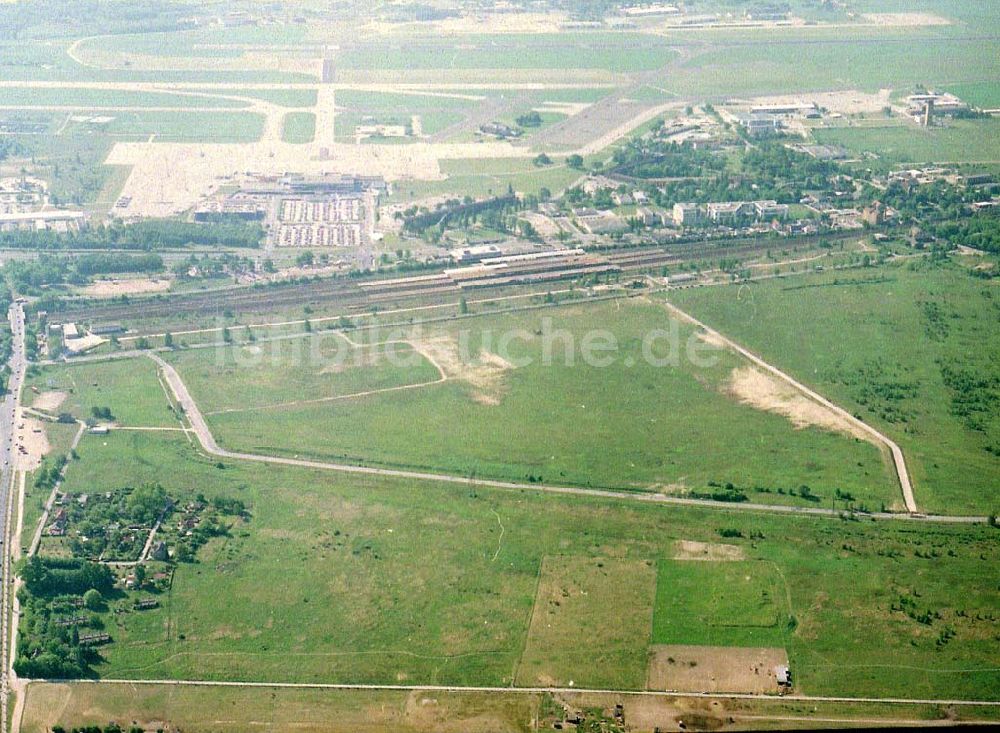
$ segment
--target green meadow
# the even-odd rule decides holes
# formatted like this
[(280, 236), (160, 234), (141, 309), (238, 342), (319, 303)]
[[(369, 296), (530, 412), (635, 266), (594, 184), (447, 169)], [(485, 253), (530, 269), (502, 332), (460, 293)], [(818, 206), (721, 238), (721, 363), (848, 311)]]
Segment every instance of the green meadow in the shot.
[[(1000, 467), (995, 447), (1000, 443), (1000, 414), (989, 384), (996, 381), (996, 361), (1000, 354), (1000, 332), (996, 327), (1000, 296), (993, 282), (975, 278), (964, 263), (954, 262), (935, 265), (919, 261), (846, 274), (822, 273), (789, 281), (779, 280), (743, 286), (671, 292), (671, 301), (859, 415), (897, 441), (905, 453), (918, 504), (924, 510), (947, 513), (991, 512), (1000, 507), (996, 478)], [(790, 324), (809, 324), (804, 330)]]
[[(769, 642), (786, 648), (803, 694), (998, 699), (1000, 681), (994, 668), (998, 648), (992, 621), (1000, 601), (992, 576), (999, 553), (994, 529), (984, 526), (918, 527), (906, 522), (849, 521), (710, 509), (639, 505), (623, 500), (548, 495), (532, 491), (492, 490), (205, 458), (184, 438), (173, 434), (112, 432), (109, 436), (85, 436), (64, 487), (71, 495), (158, 480), (173, 492), (240, 497), (249, 507), (252, 518), (202, 549), (195, 564), (180, 564), (158, 610), (105, 619), (115, 642), (101, 649), (100, 675), (113, 677), (484, 685), (509, 685), (520, 667), (526, 680), (544, 665), (561, 678), (599, 681), (612, 687), (642, 687), (646, 662), (645, 645), (665, 641), (755, 647), (766, 632)], [(722, 533), (747, 556), (737, 563), (680, 563), (673, 560), (677, 540), (717, 542)], [(624, 614), (618, 603), (599, 601), (616, 595), (635, 600), (636, 613)], [(602, 667), (580, 649), (584, 639), (592, 639)], [(557, 624), (541, 623), (548, 608)], [(625, 597), (613, 589), (626, 582)]]
[(284, 115), (282, 129), (282, 138), (284, 142), (296, 144), (306, 144), (314, 141), (316, 129), (316, 117), (314, 113), (306, 112), (291, 112)]
[(841, 145), (856, 154), (873, 153), (896, 162), (926, 163), (932, 162), (969, 163), (1000, 163), (1000, 120), (990, 118), (983, 120), (947, 120), (942, 127), (925, 128), (912, 124), (835, 128), (814, 130), (814, 136), (819, 143)]
[[(895, 479), (877, 446), (820, 428), (796, 429), (787, 418), (746, 405), (728, 392), (731, 372), (746, 363), (734, 354), (707, 346), (688, 328), (674, 323), (659, 304), (630, 298), (615, 302), (567, 306), (500, 318), (483, 316), (392, 338), (409, 338), (417, 349), (435, 354), (450, 379), (415, 389), (371, 394), (332, 403), (295, 404), (247, 413), (210, 414), (209, 422), (220, 444), (232, 450), (290, 455), (517, 480), (685, 493), (733, 483), (757, 501), (829, 506), (840, 488), (873, 510), (899, 502)], [(265, 359), (267, 377), (257, 369), (209, 370), (210, 351), (179, 355), (178, 368), (204, 413), (231, 408), (234, 383), (274, 385), (264, 398), (247, 398), (248, 403), (286, 404), (321, 396), (352, 373), (330, 374), (326, 358)], [(592, 323), (600, 323), (621, 347), (589, 364), (583, 358), (584, 339), (595, 339)], [(415, 374), (390, 377), (403, 383), (428, 382), (425, 362), (419, 359), (390, 371), (402, 374), (408, 365)], [(358, 331), (352, 338), (379, 342), (391, 336)], [(808, 499), (796, 495), (803, 484), (814, 494)], [(680, 352), (676, 365), (670, 364), (670, 351)], [(707, 358), (703, 367), (687, 356)], [(312, 387), (325, 377), (330, 387)]]

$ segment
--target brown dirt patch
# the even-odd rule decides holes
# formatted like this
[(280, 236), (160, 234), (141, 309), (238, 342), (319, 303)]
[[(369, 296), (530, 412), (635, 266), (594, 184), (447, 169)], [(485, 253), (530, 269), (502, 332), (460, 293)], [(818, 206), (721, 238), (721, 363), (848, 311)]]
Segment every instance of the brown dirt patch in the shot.
[(99, 280), (82, 289), (83, 294), (92, 297), (112, 297), (124, 295), (140, 294), (162, 292), (169, 290), (172, 281), (165, 279), (130, 279), (126, 280)]
[(780, 691), (775, 676), (775, 666), (789, 664), (786, 650), (779, 648), (751, 648), (674, 645), (654, 645), (650, 649), (647, 683), (647, 688), (653, 690), (671, 690), (689, 692), (706, 692), (763, 693)]
[(26, 454), (19, 451), (15, 451), (15, 464), (19, 470), (29, 471), (37, 469), (41, 464), (43, 457), (50, 452), (50, 448), (45, 431), (44, 423), (37, 419), (23, 416), (18, 419), (17, 426), (24, 425), (23, 429), (18, 428), (18, 443), (26, 449)]
[(726, 391), (741, 402), (761, 410), (785, 416), (796, 428), (817, 427), (871, 442), (873, 438), (843, 417), (804, 395), (793, 386), (752, 366), (745, 366), (733, 369)]
[(36, 396), (31, 406), (34, 409), (47, 412), (55, 412), (62, 404), (67, 397), (67, 393), (60, 391), (46, 391)]
[(674, 560), (693, 561), (727, 562), (746, 560), (745, 552), (742, 546), (723, 544), (683, 540), (678, 540), (674, 546)]
[(499, 405), (507, 389), (506, 374), (515, 367), (498, 355), (481, 349), (476, 356), (470, 359), (463, 358), (457, 340), (444, 334), (426, 339), (411, 341), (412, 345), (419, 353), (430, 361), (448, 378), (466, 382), (472, 389), (471, 397), (474, 401), (487, 405)]

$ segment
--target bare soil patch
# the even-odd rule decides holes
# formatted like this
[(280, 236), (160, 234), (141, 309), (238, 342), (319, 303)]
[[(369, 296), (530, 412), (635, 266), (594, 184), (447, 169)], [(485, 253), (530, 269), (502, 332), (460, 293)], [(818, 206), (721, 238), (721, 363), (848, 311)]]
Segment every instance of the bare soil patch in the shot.
[(817, 427), (864, 440), (874, 442), (872, 437), (832, 410), (810, 399), (791, 385), (752, 366), (745, 366), (734, 369), (726, 389), (729, 394), (743, 403), (761, 410), (783, 415), (797, 428)]
[(871, 13), (863, 14), (863, 18), (872, 24), (884, 27), (917, 26), (929, 26), (950, 25), (951, 21), (941, 16), (932, 13), (912, 12), (899, 12), (897, 13)]
[(878, 113), (891, 104), (891, 89), (882, 89), (877, 92), (868, 92), (857, 90), (844, 90), (808, 93), (797, 95), (773, 95), (756, 97), (743, 101), (734, 100), (732, 104), (736, 106), (759, 106), (772, 105), (779, 106), (812, 103), (835, 112), (847, 115), (863, 113)]
[(90, 297), (114, 297), (122, 295), (129, 295), (162, 292), (169, 290), (172, 282), (168, 279), (139, 279), (113, 280), (98, 280), (82, 289), (82, 293)]
[[(17, 420), (18, 432), (18, 442), (24, 447), (27, 452), (23, 453), (18, 450), (15, 454), (15, 460), (18, 470), (29, 471), (37, 469), (41, 464), (43, 457), (50, 452), (50, 446), (47, 439), (44, 423), (36, 418), (22, 416)], [(24, 428), (19, 427), (23, 424)]]
[(742, 546), (723, 544), (683, 540), (678, 540), (674, 546), (674, 560), (693, 561), (727, 562), (746, 560), (745, 552)]
[(34, 409), (47, 412), (55, 412), (62, 404), (67, 397), (67, 393), (60, 391), (46, 391), (36, 396), (31, 406)]
[(512, 364), (498, 355), (481, 349), (475, 357), (467, 358), (462, 354), (457, 341), (449, 335), (439, 335), (427, 339), (411, 341), (413, 347), (439, 369), (445, 377), (465, 382), (472, 388), (472, 400), (487, 405), (498, 405), (507, 389), (505, 377), (507, 373), (514, 368)]
[(779, 648), (751, 648), (675, 645), (655, 645), (650, 648), (647, 688), (653, 690), (671, 690), (689, 692), (704, 692), (765, 693), (779, 691), (775, 675), (775, 667), (789, 664), (786, 650)]

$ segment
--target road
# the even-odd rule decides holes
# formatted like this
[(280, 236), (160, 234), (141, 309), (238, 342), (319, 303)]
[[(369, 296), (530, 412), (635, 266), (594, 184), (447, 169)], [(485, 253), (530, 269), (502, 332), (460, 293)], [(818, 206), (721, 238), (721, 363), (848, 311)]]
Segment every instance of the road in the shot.
[(0, 539), (2, 543), (2, 564), (0, 598), (0, 657), (2, 664), (0, 675), (0, 733), (7, 733), (9, 693), (15, 680), (12, 669), (12, 635), (16, 633), (16, 624), (12, 612), (12, 548), (11, 538), (15, 529), (17, 510), (14, 463), (16, 416), (26, 369), (24, 312), (20, 303), (14, 303), (7, 312), (12, 334), (12, 355), (10, 361), (10, 374), (7, 392), (0, 401), (0, 459), (2, 466), (0, 473)]
[(469, 692), (507, 694), (513, 692), (529, 694), (605, 694), (642, 697), (699, 698), (707, 699), (760, 700), (802, 702), (869, 703), (913, 705), (969, 706), (1000, 707), (1000, 700), (966, 700), (850, 697), (836, 696), (813, 696), (792, 694), (781, 696), (773, 694), (739, 693), (701, 693), (668, 691), (554, 687), (455, 686), (441, 685), (397, 685), (318, 683), (280, 683), (229, 681), (104, 679), (97, 680), (75, 680), (70, 682), (131, 685), (182, 685), (186, 686), (337, 690), (376, 690), (432, 692)]
[[(509, 490), (528, 491), (598, 498), (609, 498), (648, 503), (706, 507), (720, 509), (840, 517), (844, 512), (820, 507), (801, 507), (747, 503), (723, 503), (707, 500), (667, 496), (660, 493), (645, 493), (606, 489), (524, 483), (395, 469), (390, 469), (230, 451), (219, 446), (197, 404), (175, 368), (154, 352), (142, 352), (158, 365), (175, 399), (182, 409), (203, 450), (210, 454), (220, 458), (357, 474), (449, 483)], [(986, 522), (986, 517), (906, 514), (878, 512), (862, 515), (877, 520), (906, 520), (926, 522), (966, 524)]]

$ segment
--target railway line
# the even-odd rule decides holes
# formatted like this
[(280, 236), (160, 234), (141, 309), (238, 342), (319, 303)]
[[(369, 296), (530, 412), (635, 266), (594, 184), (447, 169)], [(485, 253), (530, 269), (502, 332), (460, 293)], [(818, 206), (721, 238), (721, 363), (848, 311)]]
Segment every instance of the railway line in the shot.
[[(817, 237), (790, 240), (740, 240), (661, 245), (603, 251), (563, 250), (535, 258), (500, 257), (475, 265), (425, 274), (375, 280), (332, 278), (285, 285), (257, 285), (236, 287), (205, 292), (181, 293), (131, 299), (127, 302), (93, 301), (71, 305), (57, 314), (61, 320), (86, 322), (95, 325), (108, 322), (166, 318), (196, 314), (222, 316), (227, 313), (261, 314), (291, 307), (335, 305), (346, 311), (358, 311), (385, 305), (399, 305), (421, 298), (452, 297), (469, 290), (500, 292), (507, 288), (536, 286), (542, 293), (547, 283), (620, 273), (636, 273), (721, 257), (755, 257), (772, 250), (816, 245)], [(840, 232), (826, 237), (832, 241), (842, 240), (855, 235)]]

